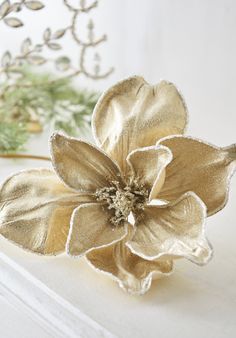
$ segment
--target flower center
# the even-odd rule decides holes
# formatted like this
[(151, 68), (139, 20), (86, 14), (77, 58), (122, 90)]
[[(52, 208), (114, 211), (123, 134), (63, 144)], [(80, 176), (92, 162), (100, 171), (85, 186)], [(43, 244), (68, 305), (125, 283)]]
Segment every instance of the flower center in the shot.
[(113, 186), (107, 187), (102, 188), (97, 190), (95, 194), (98, 202), (106, 202), (109, 210), (114, 209), (114, 217), (111, 218), (111, 223), (116, 226), (122, 224), (128, 217), (131, 212), (135, 212), (138, 210), (143, 209), (148, 199), (148, 190), (144, 186), (140, 184), (136, 181), (133, 181), (128, 185), (123, 188), (120, 187), (119, 182), (113, 181)]

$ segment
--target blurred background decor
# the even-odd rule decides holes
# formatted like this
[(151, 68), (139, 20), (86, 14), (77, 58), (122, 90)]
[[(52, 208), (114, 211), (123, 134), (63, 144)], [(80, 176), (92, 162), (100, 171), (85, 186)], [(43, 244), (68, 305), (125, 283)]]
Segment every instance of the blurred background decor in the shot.
[[(235, 283), (236, 270), (231, 268), (236, 266), (235, 243), (235, 222), (236, 176), (233, 176), (229, 204), (218, 216), (208, 218), (208, 234), (214, 244), (215, 250), (215, 259), (199, 274), (199, 266), (189, 268), (189, 262), (179, 261), (174, 275), (167, 280), (160, 280), (145, 298), (129, 297), (104, 276), (94, 276), (94, 271), (83, 261), (73, 260), (61, 255), (59, 265), (52, 257), (42, 261), (42, 257), (34, 257), (16, 248), (2, 239), (0, 243), (1, 249), (0, 279), (1, 337), (16, 337), (33, 338), (48, 337), (48, 328), (51, 336), (60, 335), (68, 336), (68, 332), (77, 337), (82, 323), (91, 323), (91, 319), (105, 327), (116, 336), (130, 338), (155, 338), (159, 336), (167, 338), (196, 338), (208, 336), (214, 338), (236, 337), (235, 307), (236, 293)], [(115, 65), (115, 71), (106, 79), (95, 81), (84, 76), (74, 77), (75, 86), (100, 92), (122, 79), (135, 74), (144, 76), (147, 81), (154, 84), (163, 78), (177, 84), (180, 91), (184, 94), (191, 116), (187, 133), (222, 147), (235, 142), (236, 116), (235, 112), (236, 52), (235, 34), (236, 30), (236, 0), (207, 0), (203, 1), (191, 0), (102, 0), (90, 14), (96, 24), (96, 36), (106, 31), (109, 35), (109, 41), (95, 47), (100, 53), (104, 65)], [(18, 55), (20, 43), (30, 34), (35, 43), (40, 42), (44, 30), (49, 25), (53, 33), (70, 21), (71, 11), (64, 9), (63, 0), (42, 0), (46, 8), (34, 12), (23, 6), (22, 11), (9, 14), (23, 20), (24, 26), (14, 29), (0, 21), (0, 56), (9, 49), (12, 55)], [(41, 161), (0, 159), (0, 180), (4, 180), (12, 173), (27, 168), (50, 167), (51, 162)], [(28, 154), (49, 155), (48, 132), (32, 135), (26, 147)], [(63, 38), (65, 45), (64, 51), (76, 62), (77, 58), (75, 45), (68, 33)], [(80, 19), (77, 25), (82, 36), (87, 36), (87, 29), (83, 29), (86, 25), (87, 13), (80, 13)], [(44, 69), (46, 73), (54, 74), (54, 64), (50, 62), (40, 67), (33, 67), (34, 71)], [(93, 55), (93, 48), (88, 50), (86, 66), (92, 69)], [(55, 55), (62, 51), (52, 51), (47, 48), (42, 52), (50, 58), (50, 53)], [(92, 336), (107, 337), (99, 328)], [(69, 0), (70, 4), (79, 4), (79, 0)], [(65, 307), (57, 305), (60, 298)], [(68, 311), (68, 302), (70, 307), (74, 311)], [(0, 134), (6, 130), (2, 126)], [(45, 331), (41, 323), (46, 323)]]
[[(77, 136), (84, 132), (90, 125), (91, 114), (96, 103), (99, 95), (96, 91), (76, 86), (73, 82), (79, 75), (94, 81), (106, 78), (112, 73), (113, 67), (103, 72), (101, 68), (101, 58), (96, 48), (107, 40), (106, 35), (96, 37), (94, 24), (89, 14), (98, 6), (98, 1), (89, 2), (85, 0), (75, 2), (67, 0), (63, 0), (61, 4), (69, 13), (67, 25), (54, 29), (47, 26), (51, 23), (42, 22), (43, 29), (41, 39), (35, 43), (30, 36), (25, 37), (19, 44), (19, 53), (13, 54), (8, 50), (4, 51), (1, 57), (0, 72), (0, 152), (17, 152), (23, 148), (31, 133), (41, 133), (46, 126), (52, 129), (63, 130), (70, 135)], [(41, 1), (30, 1), (26, 0), (16, 1), (5, 0), (0, 5), (0, 30), (3, 24), (9, 29), (24, 29), (24, 11), (32, 11), (36, 16), (38, 11), (45, 10), (47, 6)], [(74, 44), (73, 55), (69, 55), (64, 49), (63, 41), (68, 35)], [(86, 28), (83, 38), (82, 29), (78, 29), (78, 19), (81, 15)], [(92, 54), (92, 66), (88, 67), (86, 61)], [(56, 14), (58, 4), (54, 4)]]

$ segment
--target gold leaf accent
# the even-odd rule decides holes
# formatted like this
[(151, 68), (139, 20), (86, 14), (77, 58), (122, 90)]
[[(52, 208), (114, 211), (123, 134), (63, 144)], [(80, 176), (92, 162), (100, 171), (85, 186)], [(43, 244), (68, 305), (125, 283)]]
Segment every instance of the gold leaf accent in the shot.
[(57, 43), (48, 43), (48, 47), (53, 50), (60, 50), (61, 48), (61, 46)]
[(29, 52), (30, 48), (30, 47), (32, 44), (32, 42), (30, 38), (25, 39), (22, 43), (21, 47), (21, 51), (23, 54), (27, 54)]
[(63, 37), (66, 31), (65, 29), (60, 29), (56, 31), (53, 35), (53, 39), (59, 39)]
[(1, 61), (1, 63), (2, 67), (6, 67), (9, 66), (10, 62), (12, 58), (11, 53), (8, 51), (6, 51), (3, 55)]
[(57, 58), (55, 64), (57, 69), (60, 71), (65, 71), (69, 69), (70, 67), (71, 60), (67, 57), (66, 56), (62, 56), (62, 57)]
[(22, 21), (20, 19), (13, 17), (9, 17), (11, 18), (6, 18), (4, 19), (4, 23), (10, 27), (15, 28), (22, 27), (24, 25)]
[(51, 30), (52, 29), (48, 28), (44, 31), (43, 37), (45, 41), (48, 41), (50, 39), (51, 35)]
[(5, 0), (0, 6), (0, 18), (3, 18), (8, 12), (10, 8), (10, 4), (9, 0)]
[(45, 7), (44, 4), (39, 1), (29, 1), (25, 2), (25, 5), (28, 9), (33, 10), (40, 10), (44, 8)]

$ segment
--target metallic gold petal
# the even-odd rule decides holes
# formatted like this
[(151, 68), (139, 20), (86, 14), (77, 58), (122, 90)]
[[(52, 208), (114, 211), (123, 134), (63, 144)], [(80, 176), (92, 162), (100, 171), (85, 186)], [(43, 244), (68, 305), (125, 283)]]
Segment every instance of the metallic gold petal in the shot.
[(204, 222), (206, 214), (206, 208), (202, 201), (192, 192), (188, 192), (178, 200), (171, 204), (164, 206), (147, 206), (136, 222), (137, 229), (132, 239), (127, 244), (131, 251), (145, 259), (153, 260), (168, 257), (184, 257), (199, 265), (207, 264), (212, 255), (212, 250), (205, 236)]
[(110, 185), (112, 181), (122, 181), (120, 172), (118, 166), (103, 152), (87, 142), (64, 136), (58, 133), (54, 133), (51, 138), (51, 149), (53, 165), (57, 173), (68, 186), (78, 191), (87, 192), (95, 192), (97, 188), (105, 187)]
[(158, 84), (153, 86), (148, 84), (143, 78), (135, 76), (125, 80), (117, 84), (104, 93), (96, 105), (93, 116), (92, 124), (96, 140), (103, 150), (111, 156), (113, 160), (117, 161), (122, 171), (126, 172), (127, 166), (126, 157), (132, 150), (143, 147), (153, 145), (161, 138), (168, 135), (179, 134), (183, 133), (187, 123), (187, 109), (182, 97), (174, 85), (166, 81), (162, 81)]
[(226, 204), (228, 197), (229, 185), (230, 179), (236, 167), (236, 145), (225, 148), (219, 148), (189, 137), (173, 136), (160, 141), (160, 144), (164, 145), (171, 149), (173, 156), (173, 160), (168, 166), (166, 170), (166, 177), (165, 182), (157, 198), (173, 201), (187, 191), (194, 191), (202, 200), (206, 204), (208, 215), (211, 215), (222, 209)]
[(125, 226), (121, 225), (116, 227), (112, 226), (110, 219), (114, 216), (112, 212), (108, 209), (106, 205), (97, 203), (89, 203), (80, 206), (75, 210), (71, 219), (71, 226), (70, 233), (68, 238), (67, 247), (67, 253), (72, 256), (81, 256), (95, 248), (104, 247), (116, 242), (120, 240), (127, 234), (127, 230)]
[(143, 185), (148, 188), (150, 193), (149, 197), (150, 201), (154, 195), (155, 197), (160, 190), (164, 182), (165, 178), (165, 168), (170, 162), (172, 158), (171, 151), (167, 147), (161, 146), (151, 146), (137, 149), (133, 151), (128, 155), (127, 160), (131, 170), (131, 175)]
[(69, 230), (70, 220), (73, 210), (84, 201), (85, 203), (94, 199), (90, 196), (74, 194), (74, 191), (68, 188), (62, 183), (54, 172), (48, 169), (34, 169), (20, 172), (7, 179), (0, 189), (0, 234), (16, 244), (27, 250), (37, 253), (46, 255), (59, 253), (65, 250), (65, 245)]
[(155, 276), (169, 275), (173, 269), (173, 263), (171, 260), (155, 261), (148, 261), (132, 253), (125, 244), (127, 237), (125, 239), (115, 244), (108, 247), (93, 250), (85, 256), (93, 268), (108, 275), (119, 283), (120, 287), (131, 294), (143, 294), (148, 291), (151, 285), (152, 279)]

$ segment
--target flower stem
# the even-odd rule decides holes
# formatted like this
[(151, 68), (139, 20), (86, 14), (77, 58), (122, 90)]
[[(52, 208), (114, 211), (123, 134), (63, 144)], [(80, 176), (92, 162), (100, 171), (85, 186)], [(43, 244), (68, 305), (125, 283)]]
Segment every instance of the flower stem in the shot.
[(4, 154), (0, 153), (0, 158), (15, 159), (25, 159), (40, 160), (51, 161), (51, 158), (49, 157), (43, 156), (39, 156), (23, 154), (13, 154), (7, 153), (9, 154)]

